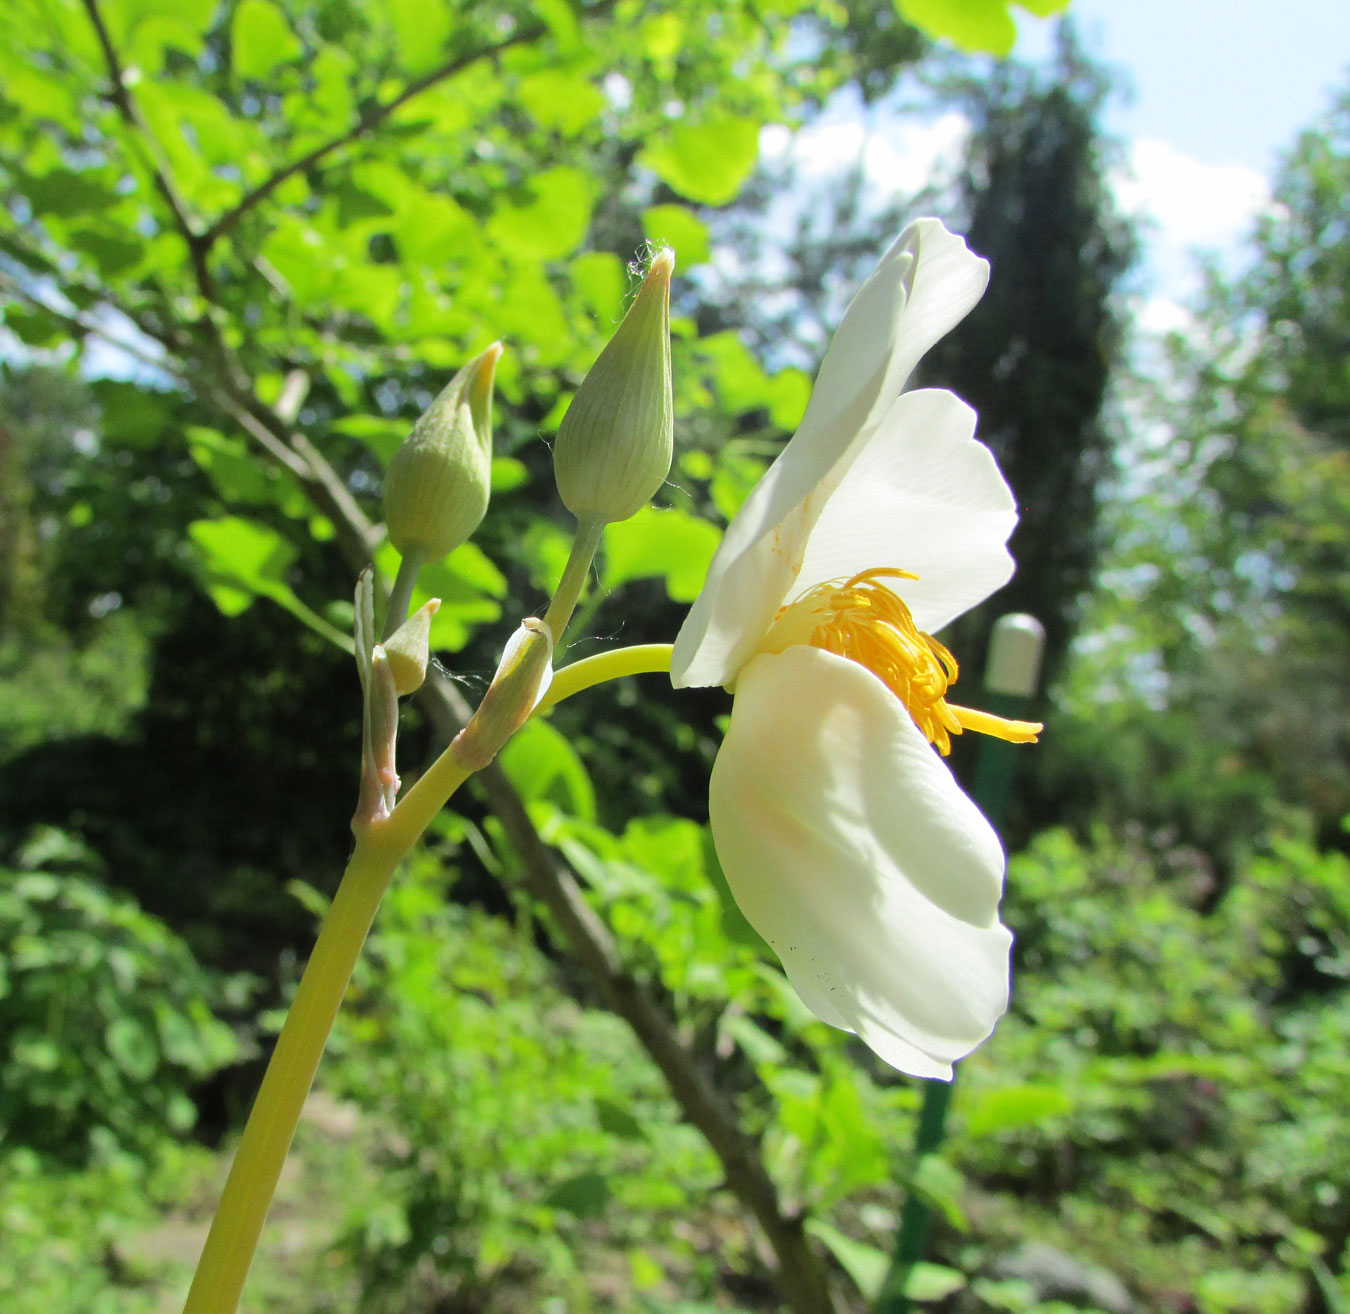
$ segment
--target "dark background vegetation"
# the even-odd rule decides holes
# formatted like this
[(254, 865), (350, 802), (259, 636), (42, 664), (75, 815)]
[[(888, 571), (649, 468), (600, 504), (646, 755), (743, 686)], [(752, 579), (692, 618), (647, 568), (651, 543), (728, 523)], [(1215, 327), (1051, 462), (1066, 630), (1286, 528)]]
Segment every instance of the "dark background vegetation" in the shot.
[[(805, 1015), (722, 894), (702, 822), (725, 695), (624, 681), (563, 707), (505, 754), (508, 777), (616, 937), (626, 973), (657, 1002), (757, 1146), (784, 1205), (828, 1259), (841, 1306), (861, 1309), (879, 1280), (905, 1191), (921, 1190), (938, 1212), (925, 1307), (957, 1310), (1338, 1311), (1348, 1306), (1350, 899), (1343, 820), (1350, 811), (1350, 306), (1350, 99), (1292, 144), (1240, 275), (1212, 278), (1186, 338), (1127, 353), (1132, 233), (1111, 202), (1099, 112), (1112, 84), (1066, 33), (1052, 70), (961, 63), (878, 4), (479, 5), (19, 0), (0, 15), (0, 283), (8, 332), (0, 395), (0, 1298), (14, 1311), (171, 1309), (182, 1288), (272, 1033), (348, 851), (360, 721), (353, 664), (330, 638), (349, 627), (354, 569), (380, 543), (342, 519), (343, 496), (377, 519), (380, 472), (393, 446), (461, 360), (501, 336), (493, 505), (479, 535), (438, 574), (440, 659), (472, 698), (519, 615), (539, 610), (565, 557), (569, 529), (550, 480), (548, 437), (634, 285), (626, 263), (649, 239), (676, 245), (677, 463), (656, 511), (611, 530), (574, 653), (673, 637), (723, 524), (801, 415), (812, 369), (846, 296), (915, 207), (936, 208), (994, 267), (987, 298), (925, 361), (922, 378), (970, 400), (1022, 506), (1015, 581), (950, 634), (973, 703), (990, 623), (1010, 609), (1038, 615), (1049, 632), (1044, 742), (1018, 758), (1006, 919), (1018, 934), (1013, 1012), (963, 1071), (944, 1156), (912, 1162), (917, 1087)], [(301, 1135), (250, 1298), (276, 1311), (774, 1308), (773, 1261), (708, 1146), (521, 878), (523, 860), (484, 798), (469, 794), (446, 816), (383, 909)], [(965, 155), (927, 198), (872, 198), (860, 165), (824, 197), (754, 160), (761, 123), (809, 123), (843, 89), (902, 114), (918, 83), (973, 124)], [(400, 750), (406, 771), (439, 747), (430, 726), (408, 710)], [(801, 221), (785, 234), (765, 216), (796, 185)]]

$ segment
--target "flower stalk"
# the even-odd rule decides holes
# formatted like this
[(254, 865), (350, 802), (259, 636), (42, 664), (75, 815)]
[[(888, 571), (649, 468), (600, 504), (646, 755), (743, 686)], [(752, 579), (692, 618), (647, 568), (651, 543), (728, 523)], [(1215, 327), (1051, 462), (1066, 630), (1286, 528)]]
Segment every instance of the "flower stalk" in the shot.
[(555, 644), (560, 646), (564, 632), (582, 592), (592, 563), (601, 540), (606, 522), (602, 517), (592, 516), (580, 521), (563, 574), (545, 615), (544, 622), (553, 637)]

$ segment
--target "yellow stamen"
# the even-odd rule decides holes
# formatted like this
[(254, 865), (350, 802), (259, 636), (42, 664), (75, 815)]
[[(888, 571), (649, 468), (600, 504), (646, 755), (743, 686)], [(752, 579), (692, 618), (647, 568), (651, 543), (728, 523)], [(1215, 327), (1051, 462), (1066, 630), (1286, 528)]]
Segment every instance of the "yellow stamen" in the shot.
[(950, 752), (950, 736), (968, 729), (1016, 743), (1035, 742), (1042, 725), (1007, 719), (948, 703), (945, 695), (958, 676), (958, 664), (948, 649), (935, 638), (918, 630), (908, 606), (881, 580), (919, 578), (895, 567), (866, 570), (845, 581), (838, 580), (816, 585), (779, 612), (767, 636), (765, 651), (778, 652), (794, 644), (808, 644), (860, 663), (878, 677), (904, 705), (917, 726), (944, 756)]

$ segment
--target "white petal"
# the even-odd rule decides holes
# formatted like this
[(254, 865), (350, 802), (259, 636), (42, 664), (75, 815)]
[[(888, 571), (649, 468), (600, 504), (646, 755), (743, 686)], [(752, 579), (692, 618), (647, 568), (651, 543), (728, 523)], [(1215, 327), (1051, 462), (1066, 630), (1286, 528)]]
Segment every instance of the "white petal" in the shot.
[(955, 395), (941, 390), (921, 390), (899, 396), (863, 449), (859, 451), (811, 530), (794, 594), (813, 585), (881, 566), (899, 567), (921, 577), (893, 585), (910, 608), (920, 629), (934, 632), (994, 592), (1010, 579), (1014, 565), (1005, 545), (1017, 521), (1014, 498), (988, 449), (974, 439), (976, 413)]
[(718, 855), (740, 908), (777, 954), (803, 1001), (824, 1021), (854, 1032), (889, 1064), (917, 1076), (950, 1077), (953, 1063), (986, 1038), (1006, 1006), (1010, 934), (996, 919), (1005, 862), (997, 836), (886, 687), (863, 667), (815, 648), (798, 647), (756, 658), (741, 672), (728, 733), (715, 765), (710, 790), (710, 818)]
[(801, 426), (735, 517), (711, 564), (707, 580), (677, 639), (672, 659), (672, 682), (677, 686), (729, 683), (757, 646), (777, 610), (792, 589), (813, 523), (853, 456), (884, 417), (923, 353), (970, 311), (987, 284), (988, 266), (935, 219), (909, 225), (854, 297), (827, 352)]

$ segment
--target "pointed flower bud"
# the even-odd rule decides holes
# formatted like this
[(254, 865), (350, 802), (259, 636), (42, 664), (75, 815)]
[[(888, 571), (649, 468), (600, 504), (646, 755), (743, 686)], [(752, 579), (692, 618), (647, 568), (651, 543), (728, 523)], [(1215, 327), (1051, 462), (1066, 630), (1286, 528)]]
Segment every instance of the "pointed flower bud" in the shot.
[(675, 261), (672, 250), (659, 251), (625, 317), (577, 391), (559, 429), (554, 451), (556, 481), (562, 500), (578, 520), (622, 521), (646, 505), (667, 477), (672, 460), (673, 408), (669, 324), (669, 284)]
[(397, 694), (402, 697), (416, 691), (424, 682), (429, 656), (430, 622), (441, 605), (439, 599), (431, 599), (407, 619), (383, 646)]
[(488, 501), (490, 480), (492, 389), (495, 364), (503, 349), (498, 342), (464, 366), (432, 403), (392, 458), (385, 477), (384, 512), (390, 540), (401, 555), (432, 561), (441, 559), (472, 534), (484, 516)]

